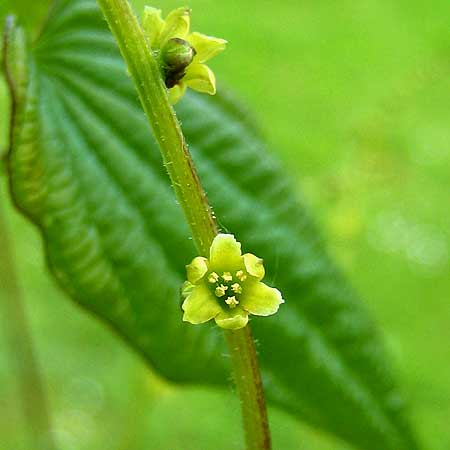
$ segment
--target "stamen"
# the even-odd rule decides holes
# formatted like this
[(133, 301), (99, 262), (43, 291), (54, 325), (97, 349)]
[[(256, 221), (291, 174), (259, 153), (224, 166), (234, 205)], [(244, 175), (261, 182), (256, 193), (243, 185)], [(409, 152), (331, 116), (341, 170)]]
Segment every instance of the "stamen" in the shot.
[(215, 291), (215, 295), (218, 297), (222, 297), (224, 296), (226, 291), (228, 288), (228, 286), (224, 286), (222, 283), (220, 286), (216, 287)]
[(225, 303), (227, 303), (231, 309), (235, 308), (239, 303), (235, 296), (229, 296), (225, 301)]
[(219, 279), (219, 277), (217, 273), (215, 272), (211, 272), (208, 277), (208, 281), (211, 283), (216, 283)]
[(239, 283), (234, 283), (231, 287), (234, 293), (238, 294), (242, 293), (242, 289)]
[(246, 280), (247, 276), (244, 272), (243, 270), (238, 270), (236, 273), (236, 277), (242, 282)]
[(226, 282), (231, 282), (232, 280), (232, 276), (230, 272), (224, 272), (222, 275), (222, 279)]

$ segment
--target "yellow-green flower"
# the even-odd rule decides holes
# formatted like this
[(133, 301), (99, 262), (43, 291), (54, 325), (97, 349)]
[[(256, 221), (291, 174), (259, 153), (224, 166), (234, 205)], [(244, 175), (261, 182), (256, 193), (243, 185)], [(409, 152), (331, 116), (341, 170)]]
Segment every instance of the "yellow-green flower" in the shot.
[(228, 329), (238, 329), (246, 326), (249, 314), (264, 316), (272, 315), (277, 312), (280, 304), (284, 302), (279, 291), (261, 282), (265, 274), (263, 263), (261, 259), (250, 253), (242, 255), (241, 250), (241, 244), (235, 240), (234, 236), (229, 234), (218, 234), (211, 245), (209, 259), (197, 256), (187, 267), (187, 281), (183, 284), (182, 294), (185, 299), (182, 306), (184, 312), (183, 320), (195, 324), (203, 323), (213, 318), (220, 327)]
[(160, 59), (166, 85), (168, 89), (169, 99), (173, 105), (181, 98), (188, 87), (197, 91), (214, 95), (216, 91), (216, 82), (214, 74), (208, 66), (203, 64), (224, 49), (227, 41), (195, 32), (190, 33), (190, 9), (185, 7), (178, 8), (169, 13), (164, 21), (161, 16), (161, 10), (146, 6), (143, 14), (142, 26), (152, 49)]

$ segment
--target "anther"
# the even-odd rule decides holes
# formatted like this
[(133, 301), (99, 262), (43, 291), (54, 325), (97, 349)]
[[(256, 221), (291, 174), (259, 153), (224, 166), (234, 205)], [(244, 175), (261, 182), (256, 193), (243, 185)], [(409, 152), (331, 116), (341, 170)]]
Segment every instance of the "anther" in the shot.
[(224, 272), (222, 275), (222, 279), (226, 282), (231, 282), (232, 280), (232, 276), (230, 272)]
[(216, 287), (215, 291), (215, 295), (218, 297), (220, 297), (224, 296), (226, 291), (228, 288), (228, 286), (224, 286), (222, 283), (220, 286)]
[(211, 283), (216, 283), (219, 279), (219, 277), (217, 273), (215, 272), (211, 272), (208, 277), (208, 281)]
[(242, 293), (242, 289), (239, 283), (233, 283), (235, 284), (231, 285), (231, 289), (232, 289), (234, 293), (238, 294)]
[(247, 276), (244, 272), (243, 270), (238, 270), (236, 273), (236, 277), (242, 282), (246, 280)]
[(227, 303), (231, 309), (235, 308), (239, 303), (235, 296), (229, 296), (225, 301), (225, 303)]

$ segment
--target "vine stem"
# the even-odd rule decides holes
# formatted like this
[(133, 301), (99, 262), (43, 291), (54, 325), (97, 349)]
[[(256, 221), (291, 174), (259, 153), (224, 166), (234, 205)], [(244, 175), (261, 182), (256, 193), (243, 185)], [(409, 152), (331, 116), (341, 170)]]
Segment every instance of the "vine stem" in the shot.
[(254, 342), (249, 324), (240, 330), (224, 330), (232, 362), (235, 381), (240, 399), (243, 422), (245, 432), (246, 446), (247, 450), (270, 450), (271, 444), (268, 420), (263, 388), (259, 370), (257, 356)]
[(35, 357), (27, 319), (24, 309), (22, 296), (15, 268), (12, 246), (9, 237), (9, 233), (0, 201), (0, 291), (2, 295), (1, 304), (3, 312), (3, 326), (5, 330), (7, 342), (10, 349), (12, 365), (18, 385), (24, 416), (26, 421), (30, 448), (45, 450), (57, 450), (51, 434), (51, 423), (44, 388)]
[[(191, 231), (194, 242), (201, 255), (208, 256), (212, 241), (218, 232), (218, 228), (188, 149), (178, 120), (172, 107), (169, 103), (165, 86), (157, 63), (140, 25), (127, 0), (97, 0), (115, 38), (136, 87), (142, 105), (159, 146), (176, 195)], [(234, 378), (240, 398), (242, 411), (247, 450), (270, 450), (270, 436), (263, 390), (255, 347), (249, 324), (243, 329), (225, 332), (234, 372)]]

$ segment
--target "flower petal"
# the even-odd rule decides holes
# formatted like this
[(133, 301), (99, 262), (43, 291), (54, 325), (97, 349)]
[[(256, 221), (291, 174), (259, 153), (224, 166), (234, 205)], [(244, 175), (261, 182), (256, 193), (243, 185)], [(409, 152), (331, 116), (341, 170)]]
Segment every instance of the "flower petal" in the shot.
[(186, 38), (189, 42), (196, 51), (195, 62), (203, 63), (210, 59), (225, 49), (227, 42), (226, 40), (205, 35), (197, 32), (193, 32)]
[(263, 264), (263, 260), (250, 253), (248, 253), (243, 255), (245, 267), (248, 273), (252, 276), (256, 277), (259, 281), (263, 279), (265, 274), (265, 270)]
[(187, 86), (184, 82), (180, 82), (168, 90), (168, 92), (169, 102), (173, 105), (177, 103), (182, 97), (184, 94), (186, 90)]
[(150, 43), (151, 47), (154, 47), (158, 40), (159, 35), (164, 26), (164, 21), (161, 16), (161, 10), (149, 6), (145, 6), (142, 21), (142, 27)]
[(196, 286), (188, 281), (185, 281), (182, 286), (181, 290), (181, 294), (183, 298), (187, 298), (192, 292), (195, 287)]
[(225, 329), (230, 329), (234, 330), (242, 328), (246, 326), (248, 322), (248, 313), (240, 308), (236, 308), (229, 311), (223, 310), (214, 318), (218, 326)]
[(218, 234), (214, 239), (211, 245), (210, 252), (210, 269), (220, 274), (223, 272), (230, 272), (241, 269), (243, 265), (241, 253), (241, 244), (237, 242), (233, 235), (229, 234)]
[(251, 281), (246, 284), (244, 293), (240, 297), (240, 306), (251, 314), (262, 316), (266, 316), (271, 315), (277, 312), (280, 304), (284, 303), (281, 293), (277, 289), (272, 288), (261, 282)]
[(180, 38), (184, 39), (187, 35), (189, 31), (190, 23), (190, 9), (185, 7), (181, 7), (174, 10), (169, 13), (165, 20), (165, 25), (161, 33), (159, 42), (161, 49), (169, 39), (176, 38)]
[(196, 63), (192, 63), (187, 69), (186, 74), (182, 80), (191, 88), (199, 92), (206, 93), (213, 95), (216, 93), (216, 83), (215, 76), (211, 69), (203, 64)]
[(195, 284), (197, 282), (205, 275), (208, 269), (207, 259), (203, 257), (195, 257), (190, 264), (186, 266), (187, 273), (187, 277), (188, 281)]
[(182, 308), (184, 312), (183, 320), (195, 324), (203, 323), (217, 316), (222, 310), (220, 306), (208, 288), (204, 284), (200, 284), (195, 286), (195, 287), (183, 303)]

